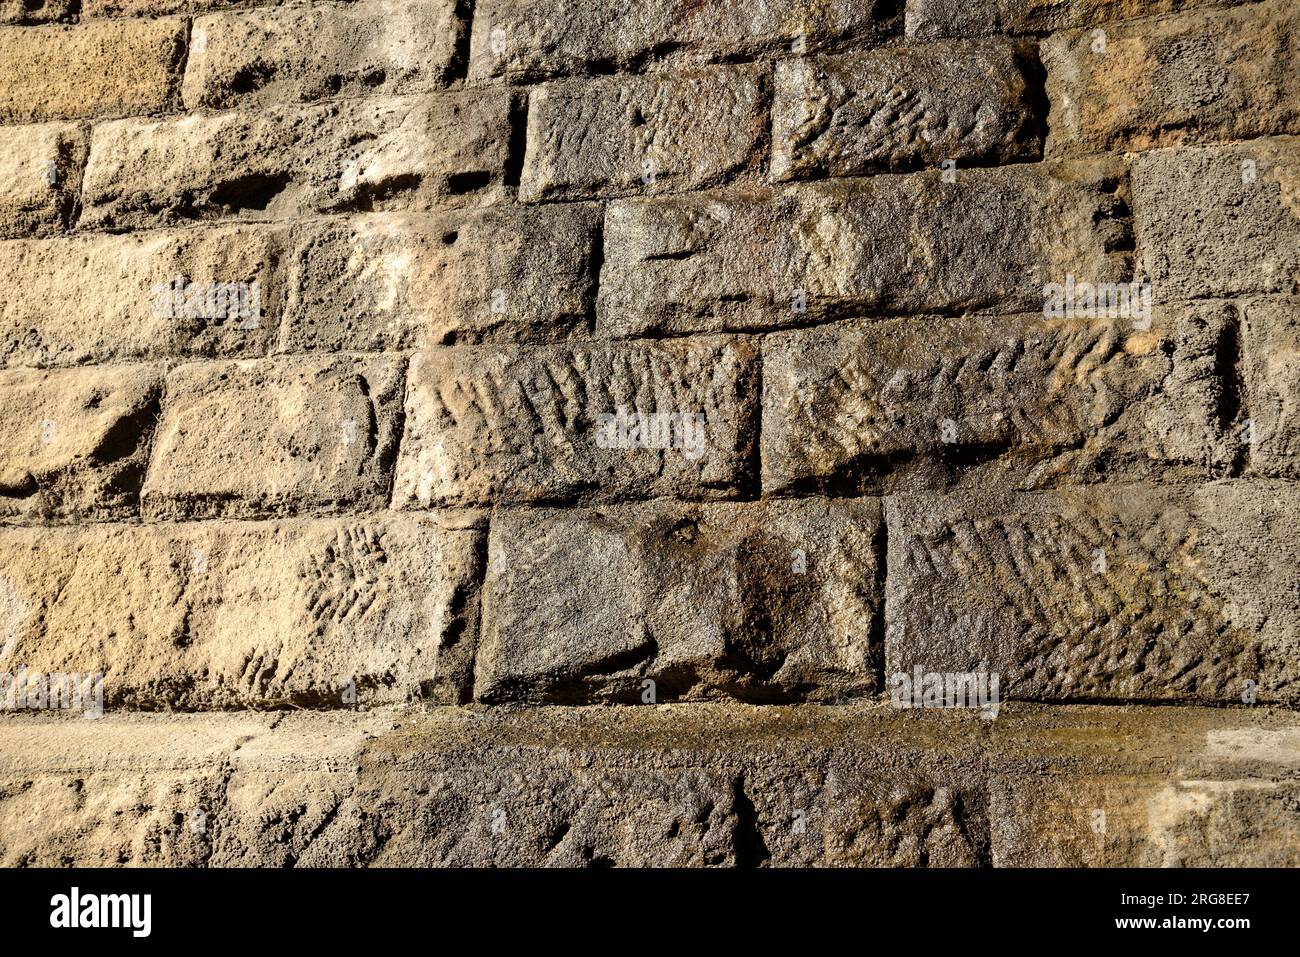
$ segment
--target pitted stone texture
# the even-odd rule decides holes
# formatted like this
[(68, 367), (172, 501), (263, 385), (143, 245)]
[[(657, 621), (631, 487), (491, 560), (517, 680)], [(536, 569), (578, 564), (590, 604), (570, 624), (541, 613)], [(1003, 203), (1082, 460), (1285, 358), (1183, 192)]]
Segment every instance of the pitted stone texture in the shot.
[(693, 505), (666, 502), (579, 509), (497, 511), (490, 532), (483, 630), (476, 670), (475, 696), (479, 701), (645, 702), (651, 680), (658, 701), (732, 696), (754, 701), (833, 700), (875, 692), (880, 606), (878, 539), (882, 528), (877, 501), (807, 499), (769, 503)]
[(57, 234), (64, 230), (77, 200), (83, 166), (86, 158), (87, 135), (75, 125), (51, 123), (36, 126), (0, 127), (0, 239), (24, 238)]
[(432, 350), (414, 358), (406, 404), (406, 431), (397, 470), (393, 502), (399, 506), (458, 506), (507, 502), (555, 502), (581, 495), (601, 500), (664, 495), (698, 498), (728, 497), (752, 481), (758, 410), (757, 349), (748, 341), (713, 337), (679, 341), (543, 346), (472, 346)]
[(678, 65), (722, 58), (749, 58), (793, 52), (798, 54), (884, 40), (902, 29), (893, 0), (831, 0), (811, 5), (801, 0), (770, 0), (757, 4), (734, 0), (704, 0), (687, 4), (630, 4), (616, 0), (584, 0), (559, 6), (547, 0), (485, 0), (475, 5), (468, 77), (476, 83), (503, 76), (514, 83), (573, 73), (604, 72), (640, 72), (640, 68), (662, 58)]
[(219, 522), (0, 530), (9, 632), (15, 637), (5, 666), (11, 671), (24, 664), (29, 673), (102, 673), (106, 707), (181, 709), (363, 706), (421, 696), (456, 704), (467, 697), (477, 604), (475, 583), (481, 574), (478, 531), (445, 531), (423, 516), (387, 516), (249, 523)]
[(520, 187), (520, 200), (531, 201), (677, 192), (711, 186), (756, 166), (767, 140), (767, 113), (763, 75), (756, 66), (714, 68), (678, 74), (570, 80), (546, 84), (530, 91), (526, 151)]
[(1134, 151), (1195, 141), (1245, 139), (1265, 134), (1300, 133), (1300, 75), (1290, 53), (1300, 42), (1300, 10), (1291, 0), (1273, 0), (1234, 9), (1107, 27), (1103, 46), (1092, 29), (1051, 36), (1043, 44), (1042, 56), (1048, 72), (1047, 91), (1052, 105), (1048, 153)]
[(296, 235), (288, 318), (281, 341), (286, 351), (399, 349), (490, 340), (551, 340), (588, 332), (592, 318), (601, 211), (594, 205), (568, 204), (532, 209), (501, 208), (436, 215), (387, 214), (305, 224)]
[(1300, 478), (1300, 299), (1262, 299), (1249, 303), (1244, 310), (1245, 354), (1242, 361), (1247, 390), (1250, 427), (1242, 436), (1250, 441), (1251, 472), (1264, 475)]
[(1041, 155), (1041, 91), (1032, 75), (1037, 57), (1031, 46), (995, 41), (965, 41), (859, 52), (842, 56), (786, 60), (776, 63), (773, 112), (772, 177), (777, 180), (906, 171), (924, 167), (937, 167), (948, 161), (992, 166)]
[(90, 23), (74, 26), (55, 25), (24, 28), (0, 28), (0, 71), (6, 78), (0, 90), (0, 124), (26, 123), (48, 119), (141, 115), (165, 110), (173, 96), (185, 50), (185, 24), (180, 18), (157, 20), (128, 20)]
[(1276, 137), (1230, 146), (1158, 151), (1142, 155), (1134, 163), (1132, 178), (1135, 229), (1139, 253), (1158, 301), (1255, 292), (1291, 292), (1300, 286), (1300, 137)]
[(649, 333), (771, 328), (845, 315), (973, 309), (995, 304), (1011, 310), (1042, 308), (1042, 288), (1071, 274), (1092, 282), (1128, 281), (1131, 235), (1120, 175), (1111, 163), (963, 170), (948, 184), (940, 172), (794, 185), (771, 191), (706, 193), (611, 202), (605, 222), (605, 258), (599, 297), (599, 326), (607, 335), (626, 336)]
[(384, 506), (400, 433), (400, 411), (405, 361), (400, 357), (333, 356), (182, 364), (168, 376), (166, 397), (142, 500), (147, 518), (249, 517), (317, 511), (366, 510)]
[(939, 673), (986, 670), (1000, 675), (1003, 696), (1044, 700), (1190, 700), (1222, 703), (1240, 701), (1249, 692), (1263, 702), (1300, 700), (1300, 596), (1293, 585), (1300, 565), (1300, 505), (1290, 485), (1237, 481), (1180, 489), (1125, 485), (1022, 495), (907, 496), (889, 500), (886, 511), (889, 528), (886, 673), (911, 673), (915, 667)]
[(951, 487), (1010, 486), (1032, 488), (1126, 479), (1186, 480), (1224, 474), (1243, 450), (1229, 435), (1238, 400), (1232, 393), (1232, 370), (1223, 368), (1218, 356), (1235, 346), (1236, 329), (1231, 309), (1209, 305), (1185, 308), (1159, 307), (1144, 319), (1045, 319), (1042, 315), (951, 320), (912, 319), (820, 327), (764, 337), (763, 489), (766, 493), (819, 490), (862, 494)]
[(154, 17), (172, 14), (198, 14), (216, 10), (236, 9), (246, 7), (276, 5), (284, 0), (272, 0), (271, 4), (256, 0), (79, 0), (82, 18), (127, 17)]
[(1108, 32), (1112, 21), (1151, 17), (1197, 9), (1232, 6), (1250, 0), (906, 0), (906, 32), (909, 37), (919, 38), (977, 36), (1000, 33), (1031, 34), (1076, 27), (1104, 25)]
[[(281, 272), (283, 233), (270, 227), (222, 227), (114, 236), (98, 236), (0, 243), (0, 361), (7, 365), (52, 366), (178, 356), (236, 357), (265, 354), (279, 323), (285, 287)], [(185, 278), (184, 286), (243, 283), (251, 296), (255, 284), (260, 316), (244, 316), (202, 308), (178, 310), (168, 288), (174, 289), (177, 275)]]
[(195, 19), (181, 96), (187, 109), (219, 109), (255, 103), (269, 105), (342, 96), (413, 93), (433, 89), (447, 82), (453, 63), (460, 24), (455, 17), (456, 0), (367, 0), (342, 6), (276, 7), (244, 12), (220, 13)]
[(0, 372), (0, 491), (0, 519), (29, 521), (125, 517), (138, 512), (138, 500), (162, 386), (161, 369), (141, 366), (118, 366), (89, 369), (44, 371), (12, 370)]
[(37, 24), (61, 20), (71, 16), (78, 6), (74, 0), (0, 0), (0, 24)]
[(325, 212), (415, 209), (483, 204), (500, 199), (509, 138), (509, 96), (501, 91), (421, 97), (378, 98), (161, 120), (125, 120), (98, 125), (93, 132), (89, 162), (84, 177), (82, 227), (128, 228), (220, 217), (275, 219)]

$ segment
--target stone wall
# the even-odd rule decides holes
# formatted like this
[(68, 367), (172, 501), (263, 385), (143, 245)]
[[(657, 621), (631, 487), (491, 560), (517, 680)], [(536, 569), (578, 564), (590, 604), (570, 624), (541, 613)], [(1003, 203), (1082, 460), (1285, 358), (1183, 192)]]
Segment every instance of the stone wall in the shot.
[[(1291, 0), (571, 0), (363, 0), (259, 5), (221, 0), (0, 0), (0, 699), (0, 864), (1300, 865), (1300, 8)], [(55, 702), (56, 676), (83, 676), (102, 698)], [(975, 707), (959, 706), (944, 679), (998, 684)]]

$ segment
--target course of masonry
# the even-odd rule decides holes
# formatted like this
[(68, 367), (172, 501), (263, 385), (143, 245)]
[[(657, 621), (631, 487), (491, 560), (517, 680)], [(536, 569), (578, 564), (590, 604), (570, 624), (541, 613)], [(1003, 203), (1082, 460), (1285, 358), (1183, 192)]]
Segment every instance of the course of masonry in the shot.
[[(1300, 5), (1291, 0), (374, 0), (245, 4), (220, 0), (0, 0), (0, 796), (0, 865), (973, 866), (1300, 865)], [(948, 689), (973, 676), (981, 706), (962, 708)], [(69, 676), (94, 677), (96, 693), (69, 700)]]

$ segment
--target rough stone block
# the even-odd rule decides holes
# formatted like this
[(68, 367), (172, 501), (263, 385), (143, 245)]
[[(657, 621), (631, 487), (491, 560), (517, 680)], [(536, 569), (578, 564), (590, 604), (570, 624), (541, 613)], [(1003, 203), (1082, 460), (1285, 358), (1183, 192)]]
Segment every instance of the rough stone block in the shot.
[(428, 351), (414, 358), (406, 405), (406, 429), (393, 492), (396, 506), (454, 506), (511, 502), (554, 502), (591, 494), (599, 500), (639, 496), (726, 497), (752, 482), (752, 458), (757, 429), (757, 355), (753, 344), (733, 339), (708, 338), (657, 343), (461, 347)]
[(1031, 47), (996, 41), (965, 41), (864, 51), (840, 56), (785, 60), (776, 63), (772, 142), (772, 179), (780, 180), (849, 176), (880, 172), (902, 172), (945, 163), (995, 165), (1039, 157), (1044, 119), (1035, 53)]
[(9, 370), (0, 373), (0, 513), (4, 520), (99, 519), (135, 515), (162, 388), (161, 369), (139, 366), (116, 366), (73, 370)]
[(977, 36), (992, 34), (1031, 34), (1077, 27), (1105, 25), (1108, 31), (1111, 21), (1150, 17), (1202, 8), (1231, 6), (1249, 0), (906, 0), (906, 32), (909, 37), (920, 38)]
[(897, 6), (892, 0), (827, 0), (812, 6), (801, 0), (773, 0), (757, 5), (736, 0), (703, 0), (687, 8), (661, 4), (629, 4), (615, 0), (584, 0), (559, 7), (548, 0), (484, 0), (475, 6), (470, 52), (469, 79), (480, 82), (502, 75), (515, 83), (571, 73), (602, 72), (639, 72), (639, 68), (659, 58), (691, 63), (722, 58), (745, 59), (789, 51), (804, 53), (885, 39), (901, 30)]
[[(283, 235), (269, 227), (219, 227), (173, 231), (0, 243), (0, 361), (8, 365), (51, 366), (175, 356), (235, 357), (265, 354), (280, 322), (285, 283), (281, 273)], [(176, 297), (177, 276), (183, 277), (181, 298)], [(233, 306), (228, 292), (233, 288), (236, 296)]]
[(466, 700), (473, 651), (481, 532), (445, 530), (424, 516), (382, 515), (341, 519), (94, 526), (78, 528), (0, 530), (7, 623), (14, 640), (4, 666), (11, 675), (24, 665), (27, 674), (102, 674), (104, 706), (154, 709), (267, 708), (369, 705), (426, 697), (449, 704)]
[(306, 224), (297, 232), (292, 271), (292, 291), (282, 344), (287, 351), (400, 349), (489, 340), (557, 339), (588, 332), (592, 318), (601, 211), (593, 205), (566, 204), (527, 210), (501, 208), (436, 215), (385, 214)]
[(181, 96), (187, 109), (222, 109), (238, 105), (307, 101), (336, 96), (387, 95), (428, 91), (449, 80), (461, 26), (455, 16), (456, 0), (367, 0), (343, 6), (274, 7), (242, 12), (224, 12), (195, 19)]
[(878, 661), (880, 509), (877, 501), (811, 499), (767, 504), (687, 505), (667, 502), (582, 509), (497, 511), (490, 533), (483, 631), (476, 670), (475, 696), (479, 701), (644, 702), (649, 678), (658, 701), (733, 696), (753, 701), (831, 700), (878, 691), (874, 662)]
[(1252, 472), (1270, 476), (1300, 478), (1300, 299), (1269, 299), (1250, 302), (1244, 309), (1245, 352), (1243, 370), (1247, 388), (1250, 427), (1240, 436), (1249, 441)]
[(1144, 21), (1106, 28), (1104, 41), (1091, 29), (1056, 35), (1043, 42), (1042, 57), (1048, 72), (1047, 90), (1052, 106), (1048, 153), (1134, 151), (1195, 141), (1244, 139), (1269, 134), (1300, 132), (1300, 75), (1289, 52), (1300, 43), (1300, 9), (1288, 0), (1283, 0), (1154, 21)]
[(1138, 250), (1158, 302), (1254, 292), (1291, 292), (1300, 285), (1300, 137), (1276, 137), (1235, 145), (1158, 151), (1142, 155), (1134, 163), (1132, 181), (1135, 230)]
[(166, 397), (142, 500), (149, 519), (222, 516), (241, 517), (383, 507), (401, 430), (400, 407), (404, 377), (403, 358), (333, 356), (183, 364), (168, 376)]
[(678, 74), (562, 81), (543, 85), (530, 91), (526, 151), (520, 187), (520, 200), (531, 201), (677, 192), (710, 186), (755, 166), (767, 139), (767, 111), (762, 76), (755, 66), (714, 68)]
[(916, 666), (937, 674), (986, 670), (1000, 675), (1002, 695), (1019, 699), (1136, 701), (1177, 700), (1222, 703), (1250, 700), (1294, 702), (1300, 698), (1300, 596), (1293, 585), (1300, 567), (1300, 505), (1286, 486), (1235, 481), (1185, 488), (1122, 485), (1019, 495), (906, 496), (888, 500), (887, 675), (911, 673)]
[(424, 97), (379, 98), (160, 120), (127, 120), (101, 124), (94, 129), (83, 189), (82, 227), (125, 228), (225, 217), (276, 219), (326, 212), (414, 209), (482, 204), (500, 199), (510, 136), (509, 96), (501, 91)]
[(57, 234), (64, 230), (77, 200), (82, 170), (86, 156), (86, 135), (74, 125), (52, 123), (34, 126), (0, 128), (0, 239), (21, 238)]
[(708, 193), (611, 202), (606, 216), (604, 265), (599, 296), (599, 327), (611, 336), (777, 327), (844, 315), (970, 310), (996, 304), (1009, 310), (1042, 308), (1044, 286), (1072, 275), (1090, 282), (1128, 281), (1131, 235), (1120, 173), (1109, 162), (1065, 167), (1026, 166), (958, 171), (952, 183), (939, 172), (793, 185), (771, 191)]
[(76, 11), (78, 4), (72, 0), (0, 0), (0, 24), (36, 24), (52, 22), (68, 18)]
[(0, 72), (6, 79), (0, 90), (0, 124), (27, 123), (48, 119), (142, 115), (165, 110), (173, 97), (185, 49), (185, 24), (180, 18), (153, 20), (121, 20), (69, 26), (56, 25), (21, 28), (0, 28)]
[(1219, 357), (1235, 348), (1236, 328), (1230, 309), (1208, 305), (1196, 307), (1159, 307), (1144, 318), (1045, 318), (1039, 315), (951, 320), (913, 319), (825, 326), (770, 335), (764, 341), (763, 486), (765, 493), (818, 490), (863, 494), (951, 487), (1042, 487), (1087, 482), (1150, 479), (1183, 480), (1223, 475), (1245, 449), (1228, 434), (1239, 410), (1232, 369), (1224, 369)]

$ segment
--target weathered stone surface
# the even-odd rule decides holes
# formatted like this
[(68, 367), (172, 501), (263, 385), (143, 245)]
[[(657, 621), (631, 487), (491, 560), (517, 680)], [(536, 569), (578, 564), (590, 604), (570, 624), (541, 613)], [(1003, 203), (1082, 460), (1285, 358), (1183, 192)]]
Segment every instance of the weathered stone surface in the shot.
[(771, 335), (764, 339), (763, 486), (765, 493), (814, 490), (865, 493), (956, 487), (1013, 486), (1028, 488), (1128, 479), (1196, 479), (1224, 473), (1244, 450), (1230, 434), (1241, 398), (1233, 393), (1232, 369), (1223, 369), (1219, 356), (1235, 346), (1236, 326), (1230, 309), (1208, 306), (1156, 309), (1145, 318), (1050, 318), (1043, 315), (952, 320), (908, 319), (826, 326)]
[(425, 696), (447, 704), (467, 700), (474, 641), (481, 532), (444, 529), (425, 516), (381, 515), (338, 519), (304, 519), (275, 522), (220, 522), (0, 530), (10, 651), (3, 665), (7, 672), (102, 674), (104, 706), (156, 709), (261, 708), (369, 705)]
[(1095, 24), (1105, 24), (1109, 31), (1111, 21), (1150, 17), (1202, 8), (1230, 6), (1250, 0), (906, 0), (906, 34), (918, 38), (976, 36), (998, 33), (1022, 34), (1037, 33)]
[[(219, 227), (110, 236), (0, 242), (0, 361), (8, 365), (48, 366), (179, 356), (235, 357), (265, 354), (279, 325), (285, 285), (281, 272), (283, 234), (269, 227)], [(246, 285), (248, 315), (208, 307), (178, 309), (166, 286), (174, 289), (177, 275), (205, 290), (232, 283)], [(252, 293), (256, 289), (259, 316), (254, 317)]]
[(678, 192), (710, 186), (756, 165), (767, 136), (767, 112), (762, 75), (755, 66), (713, 68), (679, 74), (573, 80), (545, 84), (530, 92), (526, 151), (520, 187), (521, 201)]
[[(365, 715), (291, 714), (276, 722), (253, 715), (109, 715), (97, 722), (14, 715), (0, 721), (0, 857), (4, 864), (149, 864), (239, 866), (445, 865), (654, 866), (868, 866), (1297, 864), (1295, 793), (1300, 768), (1300, 729), (1293, 714), (1188, 708), (1009, 707), (991, 724), (961, 714), (899, 711), (880, 705), (829, 708), (695, 704), (615, 709), (437, 709), (419, 716), (388, 708)], [(1105, 812), (1103, 832), (1094, 832), (1095, 811)]]
[(907, 171), (949, 162), (991, 165), (1038, 157), (1041, 152), (1041, 90), (1035, 77), (1036, 55), (1031, 47), (996, 41), (889, 48), (828, 57), (785, 60), (776, 63), (772, 142), (772, 178), (780, 180)]
[(839, 48), (848, 44), (880, 41), (902, 29), (895, 4), (886, 0), (831, 0), (813, 5), (796, 0), (772, 0), (757, 5), (736, 0), (708, 0), (687, 4), (629, 4), (615, 0), (587, 0), (558, 7), (547, 0), (485, 0), (475, 5), (469, 68), (471, 82), (503, 76), (516, 83), (571, 73), (604, 72), (637, 72), (640, 67), (659, 59), (688, 63), (721, 58), (748, 58), (789, 51), (799, 53)]
[(288, 351), (398, 349), (490, 340), (557, 339), (588, 332), (594, 311), (594, 284), (602, 212), (595, 205), (568, 204), (528, 210), (504, 207), (436, 215), (385, 214), (306, 224), (298, 231), (292, 270), (292, 292), (281, 345)]
[(406, 404), (406, 428), (393, 491), (396, 506), (452, 506), (514, 502), (554, 502), (580, 494), (602, 499), (675, 494), (688, 498), (729, 496), (752, 481), (758, 410), (757, 350), (750, 342), (728, 338), (707, 338), (657, 343), (582, 344), (547, 346), (470, 346), (427, 351), (414, 358)]
[(73, 124), (50, 123), (35, 126), (0, 127), (0, 239), (19, 238), (56, 234), (63, 231), (76, 202), (86, 156), (87, 136)]
[(1224, 147), (1189, 148), (1144, 154), (1135, 161), (1132, 180), (1135, 229), (1139, 253), (1159, 301), (1253, 292), (1290, 292), (1300, 286), (1300, 137), (1279, 137)]
[(258, 0), (79, 0), (82, 19), (108, 17), (155, 17), (173, 14), (192, 14), (245, 7), (264, 7), (279, 4), (284, 0), (273, 0), (269, 3)]
[(1222, 481), (1189, 489), (1116, 486), (1022, 495), (907, 496), (888, 500), (887, 675), (922, 668), (929, 673), (986, 670), (1001, 675), (1002, 695), (1043, 700), (1156, 700), (1239, 701), (1250, 691), (1261, 701), (1295, 702), (1300, 696), (1300, 597), (1293, 586), (1300, 564), (1300, 504), (1289, 485)]
[(144, 365), (71, 370), (11, 370), (0, 372), (0, 499), (0, 517), (6, 520), (99, 519), (135, 514), (162, 387), (162, 370)]
[(171, 372), (143, 498), (145, 513), (151, 519), (222, 516), (250, 516), (383, 507), (401, 428), (399, 407), (405, 378), (402, 357), (306, 357), (185, 364)]
[(1251, 471), (1259, 474), (1300, 478), (1300, 299), (1273, 299), (1250, 302), (1243, 311), (1245, 350), (1243, 369), (1247, 389), (1250, 428), (1240, 436), (1250, 441)]
[(1240, 139), (1267, 134), (1300, 132), (1300, 75), (1288, 52), (1300, 42), (1300, 9), (1288, 0), (1273, 1), (1222, 11), (1205, 12), (1151, 22), (1143, 21), (1107, 29), (1103, 46), (1090, 29), (1055, 35), (1044, 42), (1041, 54), (1048, 71), (1047, 90), (1052, 106), (1048, 151), (1054, 153), (1142, 150), (1185, 142)]
[(874, 664), (878, 662), (880, 509), (876, 500), (805, 500), (766, 504), (689, 505), (665, 502), (586, 509), (496, 511), (490, 534), (483, 631), (476, 671), (475, 696), (479, 701), (637, 702), (652, 680), (659, 701), (733, 696), (751, 700), (834, 700), (878, 691)]
[(0, 24), (34, 24), (51, 22), (67, 18), (77, 9), (77, 3), (72, 0), (0, 0)]
[(89, 162), (84, 177), (82, 227), (123, 228), (232, 216), (277, 219), (323, 211), (413, 209), (484, 204), (500, 198), (509, 138), (509, 97), (500, 91), (469, 94), (348, 100), (312, 106), (293, 106), (164, 120), (125, 120), (98, 125), (93, 132)]
[(366, 0), (344, 6), (276, 7), (199, 17), (193, 26), (182, 94), (185, 107), (218, 109), (254, 103), (267, 105), (342, 96), (410, 93), (431, 90), (445, 83), (452, 68), (461, 24), (455, 18), (455, 0)]
[(162, 111), (172, 98), (184, 53), (185, 27), (181, 19), (106, 21), (75, 26), (48, 26), (25, 28), (0, 28), (0, 71), (6, 79), (0, 90), (0, 123), (26, 123), (47, 119), (138, 115)]
[(997, 304), (1010, 310), (1042, 308), (1042, 287), (1072, 275), (1091, 282), (1127, 281), (1131, 235), (1117, 170), (1109, 164), (1062, 167), (1029, 166), (958, 171), (955, 182), (945, 183), (940, 172), (794, 185), (771, 191), (710, 193), (611, 202), (605, 225), (605, 260), (599, 297), (599, 327), (610, 335), (780, 327), (839, 315), (972, 309)]

